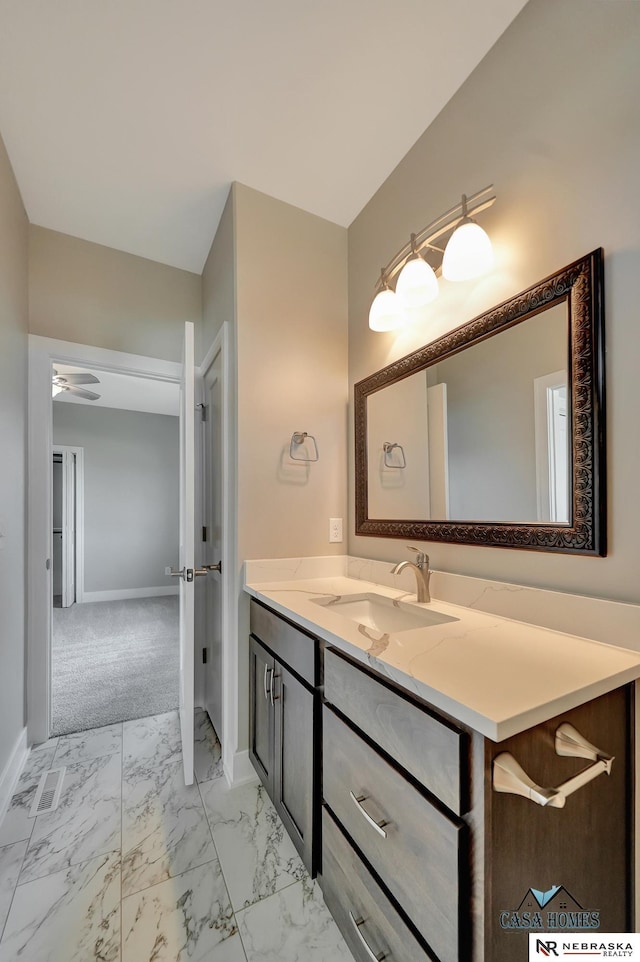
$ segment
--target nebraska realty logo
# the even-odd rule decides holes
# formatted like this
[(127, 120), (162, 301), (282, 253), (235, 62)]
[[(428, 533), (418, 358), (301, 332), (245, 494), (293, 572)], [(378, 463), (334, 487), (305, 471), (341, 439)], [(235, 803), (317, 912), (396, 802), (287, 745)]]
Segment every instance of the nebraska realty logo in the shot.
[(558, 937), (541, 936), (529, 934), (529, 962), (541, 962), (545, 959), (565, 959), (570, 957), (573, 961), (588, 957), (592, 961), (594, 957), (636, 959), (640, 956), (640, 935), (624, 933), (608, 934), (596, 936), (580, 936), (576, 939), (568, 936)]
[(563, 885), (555, 885), (546, 891), (529, 888), (517, 909), (500, 911), (500, 927), (505, 930), (538, 930), (542, 931), (555, 930), (579, 930), (598, 929), (600, 925), (600, 912), (596, 910), (586, 909), (571, 895)]

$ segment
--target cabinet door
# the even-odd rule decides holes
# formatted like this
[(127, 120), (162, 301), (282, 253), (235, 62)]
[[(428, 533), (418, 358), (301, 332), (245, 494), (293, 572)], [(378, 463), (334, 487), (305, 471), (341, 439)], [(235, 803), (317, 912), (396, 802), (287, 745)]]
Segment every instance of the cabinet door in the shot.
[(269, 795), (274, 798), (274, 707), (275, 703), (273, 686), (274, 658), (251, 636), (250, 641), (250, 744), (249, 751), (251, 760)]
[(315, 696), (290, 672), (276, 660), (274, 688), (276, 693), (275, 718), (275, 788), (274, 801), (285, 826), (309, 872), (313, 875), (314, 769), (314, 710)]

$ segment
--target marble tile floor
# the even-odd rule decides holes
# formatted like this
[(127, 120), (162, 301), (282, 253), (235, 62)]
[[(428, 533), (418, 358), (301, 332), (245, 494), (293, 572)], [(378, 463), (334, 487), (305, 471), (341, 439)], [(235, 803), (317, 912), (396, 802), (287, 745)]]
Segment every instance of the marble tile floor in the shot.
[[(52, 739), (32, 751), (0, 829), (0, 962), (352, 962), (352, 957), (323, 902), (318, 885), (310, 880), (268, 797), (257, 784), (230, 790), (222, 773), (220, 746), (205, 712), (196, 713), (195, 784), (186, 788), (183, 783), (178, 714), (173, 712)], [(67, 769), (60, 804), (55, 812), (30, 819), (28, 815), (41, 772), (64, 765)]]

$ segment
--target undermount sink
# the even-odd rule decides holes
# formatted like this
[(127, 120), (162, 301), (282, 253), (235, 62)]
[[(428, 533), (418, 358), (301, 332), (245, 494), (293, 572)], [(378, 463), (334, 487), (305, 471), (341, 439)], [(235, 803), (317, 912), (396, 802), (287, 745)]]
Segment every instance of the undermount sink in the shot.
[(414, 606), (385, 596), (370, 592), (361, 594), (342, 596), (330, 599), (312, 599), (315, 603), (367, 628), (384, 633), (398, 633), (457, 621), (457, 618), (443, 614), (432, 609)]

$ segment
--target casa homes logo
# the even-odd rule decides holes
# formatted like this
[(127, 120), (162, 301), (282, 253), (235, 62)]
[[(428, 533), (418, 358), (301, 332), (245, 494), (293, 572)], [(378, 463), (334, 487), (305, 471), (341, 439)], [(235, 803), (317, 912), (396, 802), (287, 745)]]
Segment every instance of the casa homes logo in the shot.
[(596, 937), (590, 936), (563, 936), (553, 937), (547, 934), (541, 935), (529, 933), (529, 962), (542, 962), (546, 959), (553, 960), (570, 959), (574, 961), (587, 958), (592, 962), (597, 958), (606, 959), (611, 958), (640, 960), (640, 934), (618, 933), (600, 934)]
[(502, 929), (508, 931), (536, 930), (541, 931), (567, 930), (574, 931), (599, 929), (600, 923), (600, 910), (586, 909), (573, 897), (563, 885), (555, 885), (546, 891), (530, 888), (525, 895), (520, 904), (515, 910), (504, 910), (500, 912), (499, 921)]

